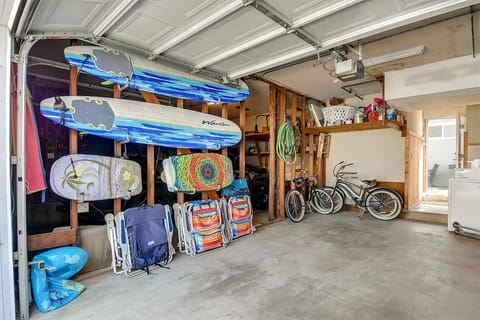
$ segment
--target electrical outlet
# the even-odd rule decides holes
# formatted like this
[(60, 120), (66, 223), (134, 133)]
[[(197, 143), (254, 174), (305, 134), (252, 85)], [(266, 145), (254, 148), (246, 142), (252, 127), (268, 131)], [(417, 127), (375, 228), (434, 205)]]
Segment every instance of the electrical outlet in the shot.
[(84, 213), (89, 212), (89, 204), (88, 202), (84, 202), (82, 203), (78, 203), (77, 206), (77, 212), (80, 213)]

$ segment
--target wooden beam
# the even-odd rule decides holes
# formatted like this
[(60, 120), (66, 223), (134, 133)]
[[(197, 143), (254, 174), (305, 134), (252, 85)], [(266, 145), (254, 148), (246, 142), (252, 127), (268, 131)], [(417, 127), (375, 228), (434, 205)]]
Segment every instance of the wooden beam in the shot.
[[(227, 119), (228, 119), (228, 105), (227, 103), (223, 103), (221, 108), (221, 112), (222, 118)], [(223, 148), (221, 151), (222, 155), (227, 156), (228, 156), (228, 148)]]
[[(117, 198), (113, 200), (113, 213), (114, 215), (118, 214), (121, 210), (121, 198)], [(122, 154), (121, 147), (122, 147), (120, 142), (116, 140), (114, 142), (114, 156), (117, 157), (121, 157), (121, 152)], [(121, 93), (120, 88), (118, 84), (114, 84), (113, 87), (113, 98), (120, 99), (121, 97)]]
[[(201, 104), (201, 109), (202, 113), (204, 113), (208, 114), (208, 109), (209, 111), (208, 104), (205, 102)], [(203, 200), (207, 200), (209, 196), (208, 192), (202, 192), (201, 195), (201, 199)], [(206, 149), (202, 150), (202, 153), (208, 153), (208, 151), (209, 150)]]
[[(296, 92), (292, 93), (291, 110), (291, 119), (293, 124), (296, 125), (300, 126), (301, 124), (297, 122), (297, 104), (298, 96)], [(295, 163), (290, 166), (290, 189), (294, 189), (295, 185), (293, 181), (296, 175), (296, 163)]]
[[(182, 192), (177, 192), (177, 203), (179, 204), (183, 204), (184, 202), (184, 193)], [(177, 99), (176, 100), (176, 107), (179, 108), (183, 108), (184, 106), (184, 100), (179, 98)], [(177, 155), (179, 155), (187, 153), (186, 150), (187, 149), (177, 148)]]
[(76, 229), (69, 229), (71, 230), (58, 231), (47, 233), (33, 235), (29, 235), (27, 239), (27, 245), (28, 251), (34, 251), (46, 249), (55, 247), (71, 245), (77, 243), (76, 234)]
[(300, 169), (302, 173), (305, 169), (306, 149), (306, 136), (305, 132), (306, 124), (306, 98), (305, 96), (301, 96), (301, 109), (300, 126), (301, 134), (300, 155)]
[(269, 221), (274, 220), (276, 215), (275, 196), (276, 192), (275, 188), (276, 184), (276, 176), (275, 172), (276, 164), (275, 152), (276, 132), (276, 125), (275, 121), (276, 115), (276, 99), (275, 94), (276, 88), (274, 84), (270, 84), (269, 89), (269, 136), (269, 152), (268, 170), (269, 182), (269, 198), (268, 213)]
[[(78, 71), (76, 67), (70, 65), (69, 74), (69, 95), (74, 96), (78, 95), (77, 86), (77, 77)], [(70, 225), (72, 229), (76, 230), (78, 226), (78, 209), (77, 202), (73, 200), (70, 200)], [(78, 154), (78, 131), (71, 129), (69, 129), (69, 154)]]
[[(284, 220), (285, 216), (285, 207), (283, 199), (285, 199), (285, 161), (277, 161), (278, 173), (278, 217)], [(286, 119), (286, 90), (283, 86), (279, 91), (279, 123), (283, 124)], [(275, 149), (271, 149), (272, 154), (273, 153)]]
[(155, 158), (154, 151), (154, 146), (152, 145), (147, 145), (147, 174), (146, 172), (147, 178), (147, 205), (151, 205), (155, 204), (155, 177), (154, 156)]
[(245, 178), (245, 174), (246, 152), (246, 143), (245, 139), (246, 119), (246, 102), (245, 100), (240, 102), (240, 114), (239, 125), (241, 132), (242, 136), (241, 140), (239, 144), (239, 178)]
[[(154, 151), (154, 145), (147, 145), (147, 171), (146, 175), (147, 183), (147, 204), (152, 206), (155, 202), (155, 184)], [(140, 90), (140, 92), (146, 101), (150, 103), (160, 104), (160, 102), (156, 95), (153, 93)]]

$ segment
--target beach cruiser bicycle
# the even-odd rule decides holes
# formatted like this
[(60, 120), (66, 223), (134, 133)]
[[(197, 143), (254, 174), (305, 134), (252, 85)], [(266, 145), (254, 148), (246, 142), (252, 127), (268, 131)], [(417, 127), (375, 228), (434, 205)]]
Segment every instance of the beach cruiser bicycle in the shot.
[(393, 220), (400, 214), (403, 208), (403, 200), (399, 193), (393, 189), (382, 187), (375, 188), (377, 180), (359, 180), (356, 176), (358, 172), (346, 172), (345, 169), (354, 163), (345, 163), (341, 161), (333, 168), (333, 174), (336, 179), (335, 187), (326, 187), (322, 189), (326, 191), (331, 195), (334, 205), (332, 213), (335, 213), (341, 210), (347, 197), (354, 202), (355, 206), (361, 209), (359, 217), (362, 218), (366, 210), (374, 217), (380, 220)]
[(294, 222), (300, 222), (304, 217), (306, 208), (312, 211), (324, 214), (328, 214), (332, 212), (334, 208), (332, 198), (328, 192), (322, 189), (317, 188), (317, 184), (315, 175), (308, 175), (308, 171), (303, 171), (302, 175), (293, 179), (296, 188), (288, 191), (285, 198), (285, 212), (289, 219)]

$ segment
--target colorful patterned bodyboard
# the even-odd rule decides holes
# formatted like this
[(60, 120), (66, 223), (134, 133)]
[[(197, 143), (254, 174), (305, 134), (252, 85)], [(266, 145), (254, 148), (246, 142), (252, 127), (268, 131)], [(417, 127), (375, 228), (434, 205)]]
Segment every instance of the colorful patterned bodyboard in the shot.
[(243, 81), (238, 80), (236, 85), (228, 85), (174, 69), (160, 63), (150, 61), (140, 56), (127, 54), (113, 49), (91, 46), (73, 46), (65, 48), (64, 53), (65, 58), (69, 63), (85, 72), (120, 85), (168, 96), (204, 102), (238, 102), (246, 99), (249, 94), (249, 89)]
[(83, 154), (74, 154), (62, 157), (55, 161), (50, 170), (50, 185), (53, 191), (58, 195), (65, 198), (78, 201), (92, 201), (119, 198), (127, 198), (139, 194), (142, 189), (141, 168), (139, 164), (133, 161), (117, 158), (103, 156)]
[(197, 153), (193, 154), (174, 156), (163, 160), (163, 166), (168, 190), (172, 192), (201, 192), (205, 191), (218, 190), (227, 186), (233, 182), (233, 168), (231, 160), (227, 157), (219, 154), (209, 153)]
[(42, 252), (34, 257), (31, 270), (31, 276), (32, 292), (36, 306), (42, 312), (46, 312), (54, 310), (68, 303), (77, 297), (86, 287), (82, 284), (68, 279), (72, 277), (84, 267), (88, 259), (88, 254), (84, 249), (77, 247), (61, 247)]
[(147, 144), (176, 148), (203, 149), (216, 150), (237, 144), (242, 136), (240, 128), (232, 121), (210, 114), (157, 104), (121, 99), (84, 96), (63, 96), (42, 100), (40, 106), (40, 111), (43, 116), (54, 122), (78, 131), (124, 142)]

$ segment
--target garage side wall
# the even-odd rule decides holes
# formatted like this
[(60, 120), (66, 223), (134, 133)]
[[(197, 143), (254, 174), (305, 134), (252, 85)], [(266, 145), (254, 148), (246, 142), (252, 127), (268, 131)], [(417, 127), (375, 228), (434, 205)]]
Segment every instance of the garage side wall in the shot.
[(399, 182), (404, 182), (404, 139), (399, 131), (390, 128), (386, 129), (338, 133), (332, 134), (329, 157), (327, 160), (326, 172), (327, 170), (327, 185), (333, 185), (335, 180), (332, 174), (333, 167), (340, 161), (351, 162), (355, 164), (349, 171), (357, 171), (359, 178), (371, 179), (375, 178), (380, 181)]

